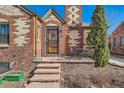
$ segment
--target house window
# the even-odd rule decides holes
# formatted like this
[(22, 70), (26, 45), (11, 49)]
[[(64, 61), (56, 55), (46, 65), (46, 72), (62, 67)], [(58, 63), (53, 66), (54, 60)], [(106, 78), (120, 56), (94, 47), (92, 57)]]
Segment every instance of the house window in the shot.
[(0, 62), (0, 74), (4, 73), (10, 70), (11, 67), (10, 62)]
[(9, 44), (9, 24), (7, 23), (0, 23), (0, 44)]
[(120, 37), (120, 46), (124, 46), (124, 36), (122, 37)]
[(116, 47), (116, 38), (114, 38), (113, 41), (113, 47)]

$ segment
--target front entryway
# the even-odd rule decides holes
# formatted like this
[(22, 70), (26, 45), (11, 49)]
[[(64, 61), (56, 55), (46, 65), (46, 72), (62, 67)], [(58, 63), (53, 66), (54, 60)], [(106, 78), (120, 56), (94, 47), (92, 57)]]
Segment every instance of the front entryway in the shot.
[(59, 30), (58, 26), (47, 26), (46, 29), (46, 53), (49, 54), (58, 54), (58, 40), (59, 42), (58, 38), (59, 39), (58, 37), (59, 33), (58, 35), (59, 31), (57, 30)]

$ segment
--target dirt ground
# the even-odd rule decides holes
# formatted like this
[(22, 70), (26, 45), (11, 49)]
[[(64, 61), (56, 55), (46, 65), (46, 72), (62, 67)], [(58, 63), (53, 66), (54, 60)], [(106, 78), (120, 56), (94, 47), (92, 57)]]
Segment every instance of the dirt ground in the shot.
[(23, 88), (23, 81), (4, 81), (2, 85), (0, 85), (0, 88)]
[(29, 68), (30, 70), (24, 79), (25, 80), (17, 81), (3, 81), (3, 83), (4, 84), (0, 85), (0, 88), (24, 88), (25, 87), (27, 82), (30, 78), (33, 73), (34, 70), (37, 64), (38, 63), (33, 63), (31, 67)]
[(94, 67), (94, 64), (65, 64), (67, 63), (63, 64), (62, 63), (61, 72), (62, 70), (61, 75), (61, 87), (76, 88), (92, 88), (96, 87), (101, 88), (111, 88), (122, 87), (120, 88), (124, 87), (124, 68), (115, 66), (108, 64), (106, 67), (102, 68), (98, 67)]

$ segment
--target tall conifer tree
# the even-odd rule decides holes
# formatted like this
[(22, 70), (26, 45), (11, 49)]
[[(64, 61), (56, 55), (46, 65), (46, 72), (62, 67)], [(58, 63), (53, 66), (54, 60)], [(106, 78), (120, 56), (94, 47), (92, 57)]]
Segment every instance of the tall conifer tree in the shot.
[(94, 54), (93, 58), (95, 61), (97, 66), (103, 67), (108, 63), (109, 59), (109, 55), (108, 40), (107, 27), (107, 23), (105, 18), (104, 7), (100, 5), (97, 5), (92, 17), (92, 21), (91, 24), (92, 28), (88, 35), (88, 43), (90, 47), (94, 50)]

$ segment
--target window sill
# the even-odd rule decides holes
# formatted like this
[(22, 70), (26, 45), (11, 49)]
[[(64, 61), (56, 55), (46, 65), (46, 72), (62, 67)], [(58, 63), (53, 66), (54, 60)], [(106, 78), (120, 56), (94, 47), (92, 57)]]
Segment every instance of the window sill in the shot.
[(0, 48), (8, 48), (10, 46), (7, 44), (0, 44)]

